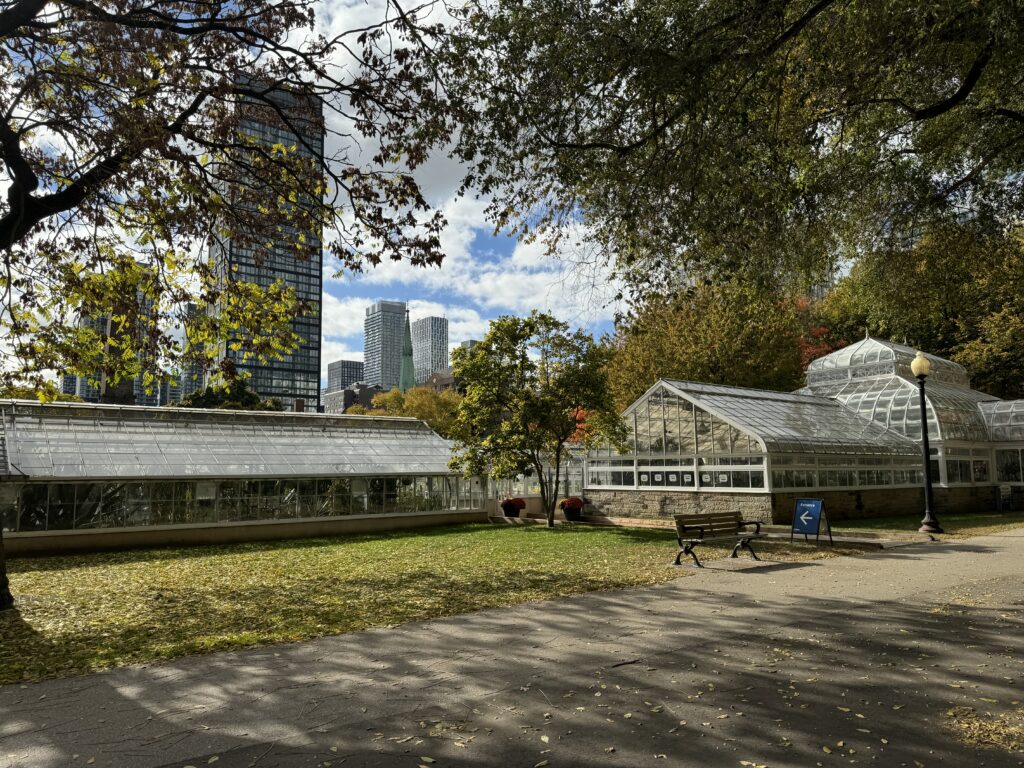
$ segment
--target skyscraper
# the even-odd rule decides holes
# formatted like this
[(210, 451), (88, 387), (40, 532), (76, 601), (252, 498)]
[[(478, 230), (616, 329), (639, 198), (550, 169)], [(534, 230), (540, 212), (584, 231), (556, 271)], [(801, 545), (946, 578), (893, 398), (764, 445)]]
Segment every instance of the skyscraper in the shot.
[(360, 361), (346, 360), (340, 360), (329, 363), (328, 368), (328, 381), (327, 392), (339, 391), (364, 380), (364, 363)]
[(405, 302), (378, 301), (366, 310), (366, 316), (364, 322), (364, 377), (367, 384), (380, 386), (385, 392), (398, 387), (400, 382), (403, 341), (407, 308)]
[[(220, 357), (232, 358), (239, 372), (250, 374), (250, 387), (264, 398), (278, 398), (290, 409), (301, 399), (306, 410), (318, 410), (320, 402), (322, 252), (320, 228), (299, 230), (287, 222), (280, 222), (273, 239), (256, 245), (236, 235), (212, 240), (209, 255), (221, 279), (251, 282), (265, 288), (278, 279), (295, 290), (298, 299), (305, 304), (306, 310), (292, 321), (292, 328), (301, 339), (296, 349), (286, 356), (264, 362), (243, 359), (246, 349), (232, 350), (230, 343), (219, 350)], [(322, 162), (324, 137), (323, 106), (320, 98), (279, 88), (266, 96), (288, 117), (289, 127), (275, 110), (263, 103), (243, 102), (236, 107), (240, 114), (239, 130), (244, 138), (276, 151), (282, 146), (291, 154), (310, 161), (311, 167), (307, 188), (318, 189), (322, 179), (315, 169)], [(230, 197), (251, 216), (257, 211), (259, 179), (241, 179), (233, 183), (242, 188), (249, 188), (244, 194), (237, 192)], [(306, 259), (296, 257), (295, 243), (311, 256)]]
[(430, 374), (448, 368), (448, 319), (440, 317), (426, 317), (411, 323), (411, 329), (416, 383), (420, 384), (426, 381)]

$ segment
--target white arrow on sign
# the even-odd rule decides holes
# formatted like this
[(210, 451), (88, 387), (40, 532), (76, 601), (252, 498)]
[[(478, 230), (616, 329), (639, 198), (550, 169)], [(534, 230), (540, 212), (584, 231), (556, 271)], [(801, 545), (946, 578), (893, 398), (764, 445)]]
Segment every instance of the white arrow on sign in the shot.
[(812, 518), (809, 511), (805, 511), (798, 519), (806, 526)]

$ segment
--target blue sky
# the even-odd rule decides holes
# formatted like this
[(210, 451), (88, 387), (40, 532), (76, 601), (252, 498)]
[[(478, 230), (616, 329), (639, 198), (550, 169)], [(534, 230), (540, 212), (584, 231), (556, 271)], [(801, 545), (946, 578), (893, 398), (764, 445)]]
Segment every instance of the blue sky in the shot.
[[(324, 264), (322, 375), (325, 382), (327, 363), (340, 359), (362, 359), (365, 308), (378, 299), (409, 301), (411, 319), (434, 315), (449, 318), (449, 346), (485, 335), (489, 321), (503, 314), (527, 315), (533, 309), (545, 310), (596, 335), (611, 329), (611, 320), (617, 308), (610, 299), (617, 293), (604, 269), (588, 263), (587, 245), (563, 245), (558, 259), (546, 255), (540, 243), (522, 243), (506, 236), (494, 234), (485, 214), (488, 200), (457, 196), (457, 190), (465, 169), (441, 151), (415, 171), (427, 202), (444, 212), (449, 224), (441, 238), (446, 260), (440, 268), (414, 268), (405, 263), (387, 263), (361, 274), (334, 276), (336, 265)], [(317, 29), (329, 39), (379, 21), (389, 10), (384, 0), (321, 0), (317, 9)], [(352, 142), (353, 125), (337, 114), (327, 113), (326, 155), (336, 153), (350, 161), (365, 162), (372, 156), (373, 141)], [(436, 21), (444, 21), (444, 6), (434, 6), (431, 11)], [(343, 50), (336, 64), (347, 71)]]
[(489, 321), (503, 314), (525, 315), (534, 309), (548, 311), (573, 325), (598, 335), (611, 329), (611, 319), (615, 311), (614, 290), (603, 270), (587, 266), (579, 252), (566, 252), (562, 258), (547, 256), (541, 243), (523, 243), (505, 235), (494, 235), (484, 216), (484, 203), (476, 199), (454, 198), (433, 201), (445, 211), (450, 224), (442, 236), (446, 259), (440, 268), (412, 267), (405, 263), (387, 263), (360, 274), (344, 273), (335, 277), (336, 266), (325, 264), (323, 307), (323, 379), (329, 362), (340, 359), (362, 359), (364, 309), (378, 299), (408, 301), (412, 320), (432, 315), (448, 317), (450, 347), (470, 338), (480, 338), (486, 333)]

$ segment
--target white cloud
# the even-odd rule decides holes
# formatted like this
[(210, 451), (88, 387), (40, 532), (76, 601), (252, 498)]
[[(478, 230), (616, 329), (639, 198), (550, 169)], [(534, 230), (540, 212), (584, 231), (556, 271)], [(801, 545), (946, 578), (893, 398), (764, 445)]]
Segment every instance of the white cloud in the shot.
[(355, 297), (339, 298), (325, 290), (322, 295), (322, 332), (325, 337), (350, 337), (363, 332), (365, 313), (366, 309), (374, 302), (370, 299)]

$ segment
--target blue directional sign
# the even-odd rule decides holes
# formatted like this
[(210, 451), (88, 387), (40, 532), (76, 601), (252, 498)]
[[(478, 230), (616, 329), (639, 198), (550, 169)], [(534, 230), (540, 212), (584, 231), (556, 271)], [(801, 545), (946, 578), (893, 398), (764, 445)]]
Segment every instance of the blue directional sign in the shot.
[(797, 499), (792, 526), (792, 533), (808, 535), (817, 535), (820, 529), (822, 510), (822, 499)]

